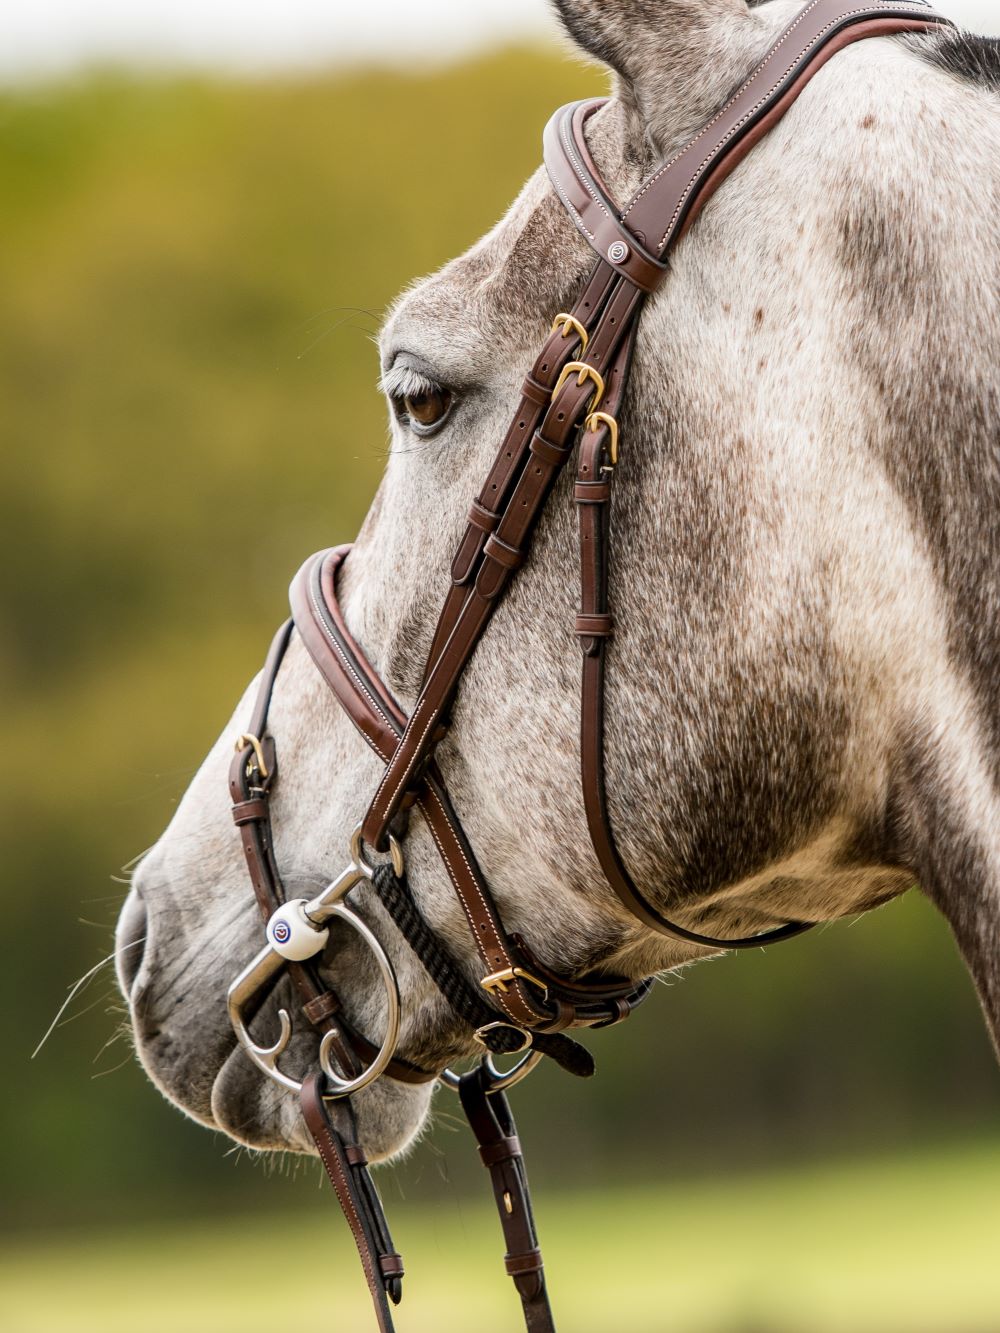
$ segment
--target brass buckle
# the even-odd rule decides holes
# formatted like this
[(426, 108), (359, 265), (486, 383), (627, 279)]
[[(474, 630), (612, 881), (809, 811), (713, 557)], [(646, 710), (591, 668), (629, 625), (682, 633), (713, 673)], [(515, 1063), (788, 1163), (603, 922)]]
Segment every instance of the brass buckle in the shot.
[(591, 404), (591, 412), (595, 412), (605, 395), (605, 381), (599, 372), (592, 366), (584, 362), (574, 361), (568, 363), (563, 369), (552, 394), (552, 400), (555, 401), (564, 386), (572, 374), (576, 373), (578, 377), (578, 385), (582, 386), (588, 378), (592, 381), (595, 387), (595, 395)]
[(528, 981), (540, 989), (547, 998), (548, 992), (547, 985), (525, 969), (517, 967), (511, 967), (488, 975), (480, 981), (480, 987), (490, 993), (497, 991), (506, 994), (508, 986), (516, 977)]
[[(263, 749), (260, 739), (250, 734), (242, 734), (236, 739), (235, 750), (237, 754), (247, 748), (252, 748), (260, 777), (266, 780), (270, 775), (264, 757)], [(247, 777), (252, 776), (252, 771), (249, 764), (247, 770)]]
[(572, 314), (560, 313), (553, 319), (552, 330), (561, 329), (564, 339), (575, 333), (581, 344), (581, 354), (585, 354), (589, 341), (589, 335), (585, 327)]
[(475, 1031), (474, 1038), (479, 1044), (488, 1049), (483, 1034), (493, 1030), (508, 1029), (519, 1033), (523, 1040), (521, 1046), (514, 1050), (506, 1053), (512, 1055), (519, 1054), (529, 1049), (533, 1043), (533, 1034), (512, 1023), (503, 1021), (497, 1021), (484, 1025)]
[(615, 417), (605, 412), (594, 411), (587, 418), (585, 423), (589, 430), (596, 433), (602, 424), (608, 427), (610, 434), (609, 454), (611, 467), (617, 466), (619, 454), (619, 425)]

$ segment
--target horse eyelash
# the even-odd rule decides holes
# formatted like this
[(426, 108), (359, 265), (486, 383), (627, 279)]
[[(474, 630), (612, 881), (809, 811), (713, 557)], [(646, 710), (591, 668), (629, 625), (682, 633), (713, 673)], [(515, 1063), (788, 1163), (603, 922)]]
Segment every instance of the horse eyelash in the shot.
[(395, 403), (400, 403), (408, 396), (416, 397), (441, 391), (444, 387), (434, 380), (408, 366), (394, 366), (382, 375), (380, 385), (382, 392)]

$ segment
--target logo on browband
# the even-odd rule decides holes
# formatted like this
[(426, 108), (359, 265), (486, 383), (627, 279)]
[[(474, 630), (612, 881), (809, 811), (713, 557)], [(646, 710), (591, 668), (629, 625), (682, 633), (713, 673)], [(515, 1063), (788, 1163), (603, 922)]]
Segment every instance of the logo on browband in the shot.
[(622, 264), (627, 261), (630, 256), (630, 247), (623, 241), (620, 240), (613, 243), (609, 248), (607, 253), (610, 261), (614, 264)]

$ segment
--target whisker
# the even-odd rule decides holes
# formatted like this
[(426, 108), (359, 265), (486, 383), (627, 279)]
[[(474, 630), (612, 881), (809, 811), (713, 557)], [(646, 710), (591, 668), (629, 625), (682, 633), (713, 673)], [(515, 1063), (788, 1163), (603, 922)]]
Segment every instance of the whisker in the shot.
[(156, 844), (152, 844), (141, 851), (125, 863), (119, 868), (122, 874), (128, 874), (138, 863), (152, 848)]
[(369, 336), (369, 330), (363, 328), (359, 329), (357, 325), (352, 325), (351, 321), (358, 312), (352, 311), (335, 321), (315, 337), (302, 351), (297, 354), (296, 359), (301, 361), (321, 343), (344, 325), (361, 331), (365, 336)]
[(59, 1023), (59, 1027), (65, 1027), (76, 1021), (81, 1017), (91, 1012), (104, 1002), (104, 997), (98, 996), (92, 1002), (65, 1018)]
[(58, 1010), (54, 1018), (29, 1059), (35, 1059), (59, 1024), (63, 1015), (76, 996), (84, 990), (89, 983), (108, 963), (113, 962), (119, 953), (138, 946), (145, 943), (145, 936), (126, 945), (122, 950), (116, 949), (84, 974), (79, 979), (71, 988), (67, 997)]
[[(103, 1054), (117, 1042), (130, 1035), (130, 1027), (124, 1022), (118, 1022), (113, 1028), (111, 1035), (106, 1039), (93, 1058), (92, 1064), (96, 1064)], [(131, 1050), (128, 1057), (131, 1058)], [(108, 1071), (98, 1071), (98, 1075), (99, 1073)]]
[(376, 322), (380, 322), (382, 318), (380, 314), (364, 307), (332, 306), (315, 312), (301, 323), (298, 327), (299, 330), (306, 329), (313, 325), (319, 320), (335, 314), (358, 315), (363, 315)]
[(97, 1071), (91, 1075), (91, 1079), (94, 1080), (118, 1072), (132, 1061), (132, 1053), (128, 1052), (120, 1062), (109, 1069)]

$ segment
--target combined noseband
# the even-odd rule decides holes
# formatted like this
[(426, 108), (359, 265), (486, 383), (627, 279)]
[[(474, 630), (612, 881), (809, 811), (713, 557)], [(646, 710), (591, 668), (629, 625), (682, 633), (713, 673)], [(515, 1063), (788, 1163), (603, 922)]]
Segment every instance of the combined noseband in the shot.
[[(702, 935), (666, 920), (630, 877), (617, 848), (606, 809), (604, 775), (604, 683), (607, 647), (615, 629), (609, 599), (610, 498), (619, 455), (619, 419), (642, 308), (669, 272), (668, 256), (716, 188), (790, 106), (808, 81), (837, 50), (864, 37), (933, 30), (948, 22), (917, 0), (903, 3), (812, 0), (775, 42), (760, 65), (702, 131), (647, 181), (624, 210), (612, 200), (588, 152), (584, 128), (602, 101), (580, 102), (559, 110), (545, 132), (545, 160), (556, 194), (598, 257), (571, 312), (560, 314), (524, 384), (509, 430), (468, 517), (415, 706), (406, 716), (349, 633), (337, 599), (337, 576), (350, 548), (322, 552), (305, 563), (291, 587), (292, 618), (275, 636), (253, 713), (229, 771), (234, 812), (268, 944), (229, 988), (229, 1014), (240, 1043), (263, 1073), (300, 1097), (302, 1110), (355, 1238), (382, 1333), (392, 1330), (389, 1302), (398, 1303), (403, 1275), (357, 1136), (334, 1129), (326, 1104), (340, 1098), (347, 1124), (354, 1124), (350, 1096), (382, 1076), (414, 1084), (441, 1080), (457, 1091), (489, 1171), (507, 1246), (505, 1264), (519, 1292), (529, 1333), (554, 1329), (518, 1137), (504, 1093), (546, 1055), (577, 1075), (593, 1073), (592, 1057), (568, 1033), (622, 1022), (650, 991), (649, 979), (556, 975), (534, 957), (525, 941), (508, 934), (452, 805), (434, 754), (447, 731), (460, 679), (503, 594), (525, 560), (534, 526), (563, 467), (575, 453), (582, 598), (575, 628), (582, 648), (581, 758), (583, 799), (594, 852), (611, 887), (633, 915), (654, 932), (716, 950), (748, 948), (798, 935), (811, 923), (787, 922), (747, 939), (728, 940)], [(278, 774), (274, 741), (267, 731), (269, 699), (294, 627), (342, 708), (384, 766), (383, 776), (353, 839), (349, 867), (314, 899), (287, 901), (274, 853), (268, 802)], [(486, 1051), (483, 1063), (468, 1075), (418, 1068), (396, 1054), (401, 1008), (396, 976), (384, 947), (350, 902), (351, 891), (366, 881), (449, 1004)], [(483, 973), (476, 985), (421, 915), (406, 882), (399, 838), (414, 807), (426, 822), (470, 928)], [(379, 1046), (347, 1024), (337, 995), (321, 978), (318, 963), (334, 919), (356, 931), (374, 956), (386, 993), (386, 1031)], [(292, 1019), (281, 1009), (279, 1039), (268, 1048), (255, 1043), (247, 1027), (285, 969), (320, 1040), (317, 1068), (301, 1084), (278, 1068), (292, 1034)], [(506, 1074), (493, 1061), (498, 1054), (518, 1057)], [(365, 849), (390, 857), (374, 862)]]

